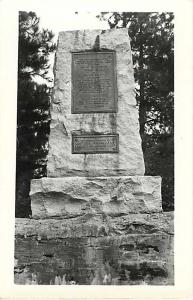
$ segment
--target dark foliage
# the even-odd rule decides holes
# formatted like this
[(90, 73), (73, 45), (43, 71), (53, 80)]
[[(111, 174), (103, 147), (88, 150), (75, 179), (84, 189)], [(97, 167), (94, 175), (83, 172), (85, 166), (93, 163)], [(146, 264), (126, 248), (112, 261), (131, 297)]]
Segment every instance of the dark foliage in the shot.
[[(17, 146), (16, 169), (16, 217), (28, 217), (30, 213), (29, 188), (31, 179), (41, 177), (46, 175), (46, 160), (50, 118), (49, 114), (50, 96), (51, 89), (48, 86), (49, 79), (48, 74), (49, 66), (48, 62), (50, 53), (54, 52), (55, 46), (52, 41), (54, 35), (49, 30), (39, 30), (39, 19), (34, 12), (19, 12), (19, 33), (18, 56), (18, 92), (17, 99), (18, 103), (17, 108)], [(46, 82), (42, 84), (38, 84), (39, 77)]]

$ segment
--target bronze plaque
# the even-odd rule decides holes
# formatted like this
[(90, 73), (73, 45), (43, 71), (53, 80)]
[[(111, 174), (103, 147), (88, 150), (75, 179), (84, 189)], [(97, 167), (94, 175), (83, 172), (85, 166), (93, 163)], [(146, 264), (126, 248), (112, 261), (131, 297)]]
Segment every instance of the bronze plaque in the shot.
[(118, 138), (119, 138), (118, 134), (107, 134), (109, 135), (101, 134), (97, 134), (95, 135), (72, 135), (72, 153), (75, 154), (94, 153), (92, 154), (103, 153), (117, 153), (118, 151)]
[(116, 66), (115, 58), (115, 52), (80, 52), (78, 53), (72, 53), (72, 113), (76, 113), (109, 112), (117, 112), (117, 93), (116, 74), (115, 70)]

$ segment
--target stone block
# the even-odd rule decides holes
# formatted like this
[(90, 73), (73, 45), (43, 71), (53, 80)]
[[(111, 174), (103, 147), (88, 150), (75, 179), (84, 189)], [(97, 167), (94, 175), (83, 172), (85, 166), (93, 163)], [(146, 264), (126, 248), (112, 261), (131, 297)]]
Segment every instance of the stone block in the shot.
[(117, 216), (126, 215), (130, 213), (149, 213), (162, 211), (161, 194), (161, 177), (141, 176), (115, 176), (113, 177), (77, 177), (55, 178), (45, 178), (32, 180), (30, 194), (31, 200), (32, 216), (35, 218), (44, 218), (55, 217), (72, 218), (90, 213), (93, 214), (102, 214), (106, 216)]

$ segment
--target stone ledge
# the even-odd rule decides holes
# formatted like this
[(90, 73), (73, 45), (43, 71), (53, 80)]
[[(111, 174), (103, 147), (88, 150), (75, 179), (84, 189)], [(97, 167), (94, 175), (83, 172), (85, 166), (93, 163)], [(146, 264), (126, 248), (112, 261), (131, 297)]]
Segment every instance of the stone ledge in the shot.
[(46, 219), (42, 220), (28, 219), (16, 219), (15, 240), (15, 284), (35, 284), (60, 285), (71, 284), (72, 279), (76, 284), (107, 285), (138, 285), (142, 284), (157, 285), (169, 285), (174, 284), (173, 255), (173, 212), (149, 214), (131, 214), (127, 216), (103, 219), (102, 215), (78, 217), (72, 220), (66, 219)]
[(42, 218), (57, 217), (72, 218), (89, 214), (102, 214), (106, 216), (116, 216), (127, 215), (130, 213), (153, 213), (162, 211), (161, 192), (161, 177), (145, 176), (114, 176), (112, 177), (86, 177), (44, 178), (32, 180), (31, 185), (30, 197), (31, 197), (32, 216), (35, 218)]
[[(124, 234), (120, 235), (102, 236), (89, 236), (80, 237), (79, 230), (75, 225), (73, 233), (78, 233), (77, 237), (72, 234), (66, 235), (63, 228), (64, 220), (38, 220), (16, 219), (15, 256), (15, 284), (48, 284), (55, 285), (69, 284), (72, 279), (76, 284), (80, 284), (102, 285), (106, 284), (113, 285), (124, 285), (149, 284), (164, 285), (173, 284), (174, 280), (173, 269), (173, 235), (164, 233), (165, 229), (161, 228), (157, 229), (157, 233), (135, 234)], [(162, 220), (167, 219), (167, 214)]]
[(173, 216), (173, 212), (163, 212), (165, 213), (147, 214), (131, 214), (127, 216), (116, 217), (114, 218), (109, 217), (105, 219), (102, 215), (87, 215), (71, 219), (33, 219), (17, 218), (15, 224), (15, 236), (26, 237), (34, 236), (35, 239), (49, 239), (58, 238), (62, 239), (67, 238), (93, 237), (112, 236), (116, 235), (117, 236), (131, 234), (129, 235), (142, 234), (156, 234), (164, 233), (170, 235), (174, 234)]

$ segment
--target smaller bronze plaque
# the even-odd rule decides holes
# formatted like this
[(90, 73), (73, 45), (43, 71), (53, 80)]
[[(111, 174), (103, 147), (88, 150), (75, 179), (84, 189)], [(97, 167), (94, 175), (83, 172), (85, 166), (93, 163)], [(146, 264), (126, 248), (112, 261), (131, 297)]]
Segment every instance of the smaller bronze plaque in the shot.
[(72, 153), (75, 154), (81, 154), (88, 153), (92, 154), (103, 153), (117, 153), (118, 151), (118, 138), (119, 138), (118, 134), (107, 134), (109, 135), (103, 134), (98, 134), (94, 135), (72, 135)]

